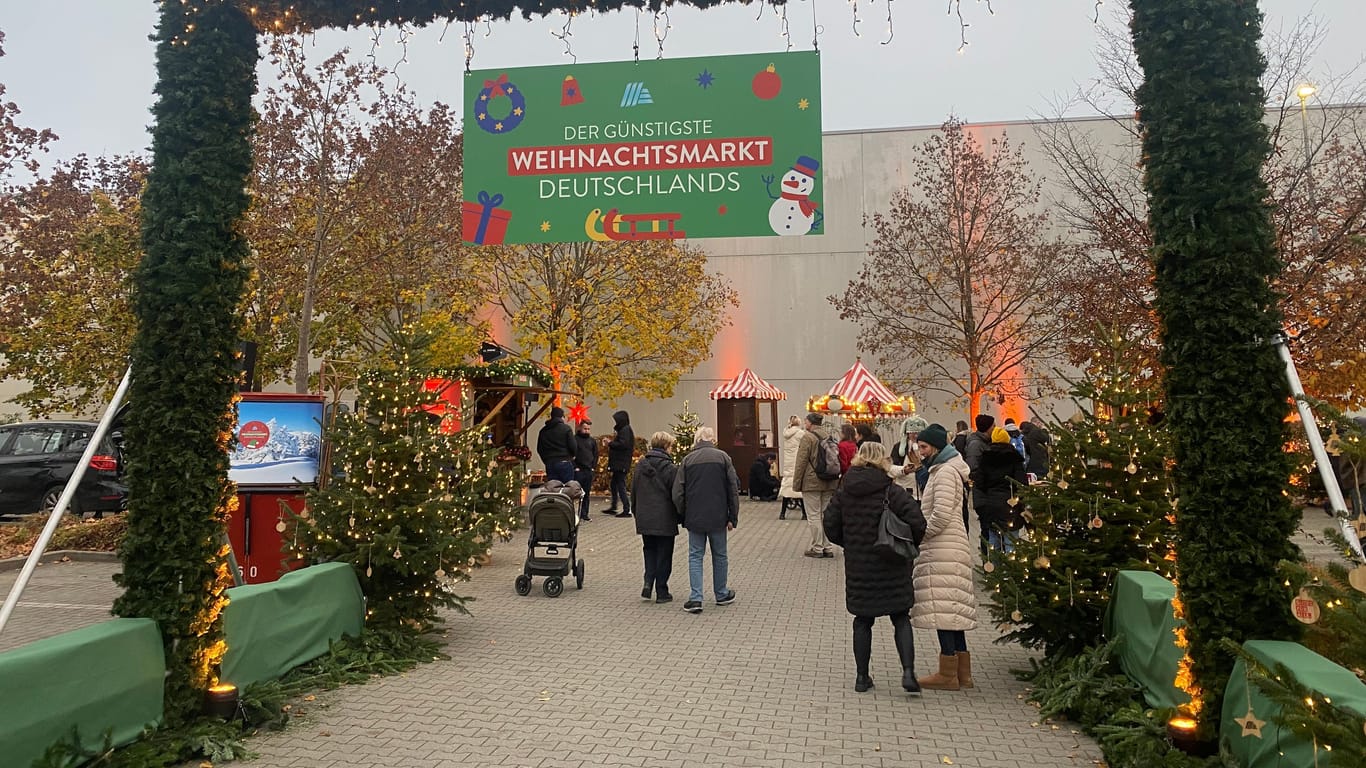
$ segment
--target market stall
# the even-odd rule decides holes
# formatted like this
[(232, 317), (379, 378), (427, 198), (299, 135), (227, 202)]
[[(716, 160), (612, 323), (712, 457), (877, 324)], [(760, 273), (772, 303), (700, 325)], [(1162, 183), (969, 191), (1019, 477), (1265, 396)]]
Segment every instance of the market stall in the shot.
[(910, 416), (916, 412), (913, 397), (896, 395), (871, 372), (862, 363), (859, 357), (853, 366), (823, 395), (814, 396), (807, 401), (807, 411), (824, 415), (836, 415), (851, 421), (870, 421), (880, 418), (897, 418)]
[(716, 402), (717, 446), (731, 456), (740, 479), (741, 492), (748, 493), (748, 469), (761, 453), (779, 453), (777, 402), (787, 398), (786, 393), (757, 376), (750, 368), (746, 367), (732, 379), (711, 391), (708, 396)]

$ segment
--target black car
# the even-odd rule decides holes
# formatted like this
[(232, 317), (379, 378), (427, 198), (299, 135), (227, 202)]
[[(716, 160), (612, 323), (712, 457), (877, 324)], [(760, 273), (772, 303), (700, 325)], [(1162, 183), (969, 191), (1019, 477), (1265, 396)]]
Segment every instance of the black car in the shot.
[[(0, 425), (0, 516), (52, 511), (97, 428), (97, 423), (81, 421), (44, 421)], [(123, 481), (123, 459), (116, 440), (107, 434), (93, 456), (68, 510), (75, 514), (117, 511), (126, 507), (128, 490)]]

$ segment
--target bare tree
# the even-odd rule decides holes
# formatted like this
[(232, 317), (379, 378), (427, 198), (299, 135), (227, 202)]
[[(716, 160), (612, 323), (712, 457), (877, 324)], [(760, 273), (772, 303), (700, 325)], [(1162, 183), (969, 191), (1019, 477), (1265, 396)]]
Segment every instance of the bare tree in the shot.
[[(1261, 82), (1269, 98), (1268, 123), (1273, 149), (1263, 172), (1270, 188), (1278, 248), (1286, 267), (1275, 283), (1289, 330), (1298, 337), (1296, 355), (1307, 387), (1318, 396), (1346, 406), (1366, 399), (1361, 382), (1366, 373), (1366, 298), (1361, 287), (1366, 280), (1366, 156), (1361, 109), (1316, 109), (1303, 121), (1297, 88), (1310, 79), (1311, 64), (1327, 30), (1321, 21), (1306, 15), (1287, 29), (1268, 31), (1262, 44), (1269, 64)], [(1062, 221), (1081, 234), (1083, 246), (1067, 277), (1063, 311), (1076, 322), (1077, 331), (1067, 341), (1068, 358), (1075, 364), (1084, 364), (1118, 337), (1129, 340), (1141, 360), (1136, 368), (1153, 377), (1159, 376), (1157, 318), (1154, 312), (1147, 202), (1142, 186), (1139, 133), (1134, 117), (1134, 92), (1142, 78), (1128, 33), (1128, 10), (1121, 10), (1112, 24), (1101, 27), (1096, 56), (1100, 77), (1054, 109), (1058, 119), (1043, 121), (1038, 128), (1043, 150), (1058, 170), (1052, 204)], [(1353, 71), (1318, 83), (1320, 92), (1332, 91), (1340, 101), (1359, 103), (1363, 90)], [(1116, 131), (1095, 132), (1089, 123), (1060, 119), (1078, 108), (1102, 115)]]
[(980, 410), (981, 395), (1021, 396), (1022, 373), (1040, 371), (1057, 357), (1065, 324), (1053, 310), (1070, 249), (1059, 239), (1048, 237), (1049, 217), (1039, 208), (1040, 184), (1029, 175), (1020, 150), (1003, 135), (982, 146), (957, 119), (950, 119), (919, 148), (911, 163), (912, 185), (894, 194), (889, 211), (870, 217), (876, 239), (859, 274), (841, 295), (828, 297), (842, 315), (860, 325), (859, 348), (876, 356), (879, 370), (916, 388), (946, 393), (966, 404), (974, 416)]

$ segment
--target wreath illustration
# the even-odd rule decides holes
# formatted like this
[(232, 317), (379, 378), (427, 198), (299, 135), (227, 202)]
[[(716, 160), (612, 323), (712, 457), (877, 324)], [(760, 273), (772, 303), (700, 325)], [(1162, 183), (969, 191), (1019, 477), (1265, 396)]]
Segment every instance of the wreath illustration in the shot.
[[(495, 80), (484, 80), (484, 87), (479, 93), (473, 110), (477, 125), (488, 133), (503, 134), (514, 130), (525, 118), (526, 102), (521, 90), (508, 81), (506, 74), (500, 74)], [(510, 108), (505, 117), (495, 117), (489, 108), (499, 96), (506, 96), (510, 102)]]

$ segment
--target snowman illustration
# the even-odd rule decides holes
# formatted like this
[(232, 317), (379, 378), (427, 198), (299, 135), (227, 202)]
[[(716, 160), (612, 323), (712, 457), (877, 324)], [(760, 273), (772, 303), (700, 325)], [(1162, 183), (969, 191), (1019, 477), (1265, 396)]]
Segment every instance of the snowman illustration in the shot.
[(769, 224), (777, 235), (806, 235), (822, 226), (824, 216), (818, 209), (818, 203), (809, 199), (815, 184), (815, 177), (819, 167), (819, 162), (807, 156), (799, 156), (790, 170), (782, 177), (779, 193), (775, 195), (772, 189), (773, 175), (762, 177), (769, 197), (774, 201), (769, 211)]

